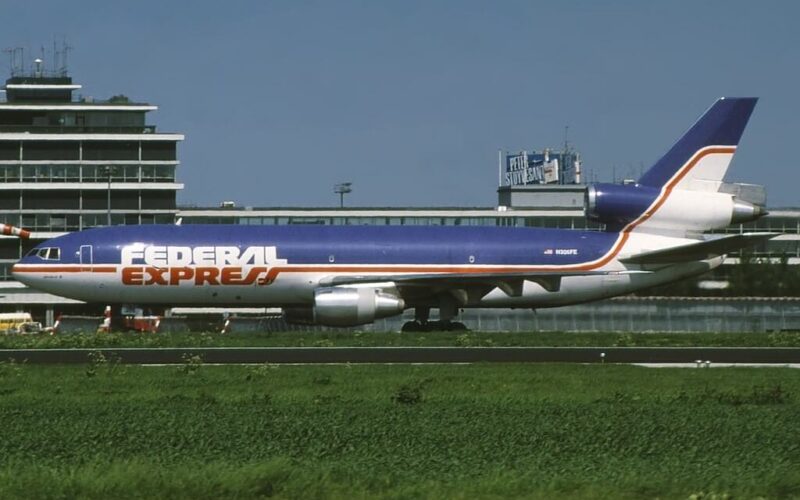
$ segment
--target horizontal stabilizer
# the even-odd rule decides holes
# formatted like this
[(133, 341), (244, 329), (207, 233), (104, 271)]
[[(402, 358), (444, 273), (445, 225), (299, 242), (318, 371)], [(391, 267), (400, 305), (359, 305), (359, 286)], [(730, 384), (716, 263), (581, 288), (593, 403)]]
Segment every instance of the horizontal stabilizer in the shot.
[(620, 259), (621, 262), (631, 264), (665, 264), (704, 260), (716, 257), (754, 245), (780, 235), (780, 233), (747, 233), (721, 237), (717, 238), (660, 250), (651, 251)]

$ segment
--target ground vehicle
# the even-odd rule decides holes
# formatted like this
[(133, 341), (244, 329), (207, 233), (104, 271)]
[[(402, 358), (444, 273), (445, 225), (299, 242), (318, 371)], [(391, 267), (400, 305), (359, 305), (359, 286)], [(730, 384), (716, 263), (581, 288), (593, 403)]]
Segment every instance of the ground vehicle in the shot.
[(41, 323), (33, 321), (31, 314), (26, 312), (17, 312), (13, 313), (0, 313), (0, 332), (7, 334), (13, 334), (17, 333), (26, 334), (39, 333), (42, 331), (42, 327)]

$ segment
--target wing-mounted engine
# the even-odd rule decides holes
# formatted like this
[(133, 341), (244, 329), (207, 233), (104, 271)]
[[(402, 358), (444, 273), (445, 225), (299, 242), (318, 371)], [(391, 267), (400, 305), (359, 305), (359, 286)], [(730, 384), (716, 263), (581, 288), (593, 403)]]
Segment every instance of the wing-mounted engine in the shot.
[(336, 286), (315, 289), (313, 306), (307, 307), (284, 308), (284, 318), (288, 323), (303, 324), (313, 324), (329, 326), (354, 326), (370, 323), (378, 319), (396, 315), (402, 313), (405, 308), (405, 301), (398, 296), (378, 288), (364, 287), (352, 287)]
[[(724, 228), (731, 224), (749, 222), (767, 214), (763, 205), (742, 199), (729, 189), (709, 190), (660, 189), (639, 184), (628, 184), (624, 185), (599, 183), (588, 186), (585, 197), (585, 215), (591, 220), (608, 225), (610, 230), (620, 230), (632, 222), (637, 221), (637, 226), (644, 230), (685, 231), (702, 231)], [(719, 188), (719, 182), (714, 187)]]

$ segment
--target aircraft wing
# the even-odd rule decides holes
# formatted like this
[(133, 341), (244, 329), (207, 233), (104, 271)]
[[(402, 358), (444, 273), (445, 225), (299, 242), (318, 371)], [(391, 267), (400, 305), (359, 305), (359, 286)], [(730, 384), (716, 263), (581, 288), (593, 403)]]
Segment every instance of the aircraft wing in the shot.
[(748, 233), (725, 236), (670, 248), (646, 252), (620, 259), (620, 262), (632, 264), (668, 264), (709, 259), (748, 247), (780, 235), (781, 233), (762, 232), (760, 233)]
[[(575, 276), (604, 275), (618, 273), (631, 273), (627, 271), (547, 271), (543, 272), (535, 271), (533, 272), (508, 272), (442, 273), (339, 276), (335, 276), (322, 280), (321, 284), (327, 286), (346, 285), (390, 282), (401, 288), (412, 288), (416, 287), (443, 290), (457, 289), (468, 287), (477, 287), (500, 288), (510, 296), (517, 296), (521, 294), (524, 281), (531, 281), (539, 284), (548, 291), (559, 291), (562, 276)], [(644, 271), (632, 271), (639, 274)]]

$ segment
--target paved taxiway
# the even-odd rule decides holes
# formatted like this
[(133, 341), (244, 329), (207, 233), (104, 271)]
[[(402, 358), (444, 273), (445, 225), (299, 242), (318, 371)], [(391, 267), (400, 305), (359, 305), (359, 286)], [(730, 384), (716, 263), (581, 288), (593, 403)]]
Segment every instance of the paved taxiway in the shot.
[(794, 364), (800, 363), (800, 348), (768, 348), (734, 347), (720, 348), (666, 347), (649, 348), (639, 347), (479, 347), (475, 348), (447, 347), (256, 347), (252, 348), (111, 348), (87, 349), (0, 349), (0, 362), (14, 361), (35, 364), (65, 364), (90, 362), (100, 352), (107, 360), (130, 364), (180, 364), (197, 355), (203, 363), (220, 364), (263, 363), (321, 364), (330, 363), (455, 363), (500, 362), (533, 363), (540, 362), (579, 363), (694, 364), (701, 363)]

